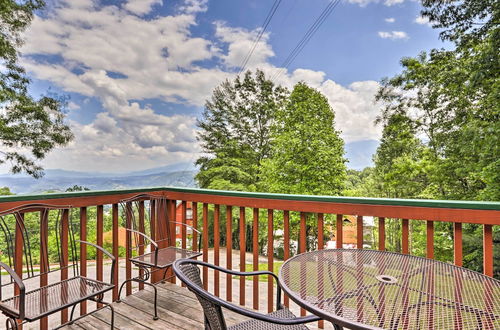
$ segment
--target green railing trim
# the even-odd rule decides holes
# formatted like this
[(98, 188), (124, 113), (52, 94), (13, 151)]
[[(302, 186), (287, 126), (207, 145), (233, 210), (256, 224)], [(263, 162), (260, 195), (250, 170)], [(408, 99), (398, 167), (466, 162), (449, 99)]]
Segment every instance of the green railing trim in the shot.
[(419, 207), (442, 208), (467, 209), (490, 210), (500, 211), (500, 202), (472, 201), (440, 200), (414, 199), (401, 199), (379, 198), (353, 197), (331, 196), (305, 195), (278, 194), (272, 193), (243, 192), (237, 191), (212, 190), (208, 189), (189, 188), (165, 187), (164, 189), (168, 191), (215, 195), (233, 197), (255, 198), (285, 200), (334, 203), (356, 204), (377, 205), (400, 206), (412, 206)]
[(142, 193), (158, 191), (164, 191), (166, 187), (153, 187), (149, 188), (120, 189), (114, 190), (92, 190), (88, 191), (66, 192), (56, 193), (34, 194), (25, 194), (4, 196), (0, 196), (0, 203), (5, 202), (25, 201), (38, 200), (58, 199), (65, 198), (87, 197), (100, 196), (134, 193)]
[(167, 187), (155, 187), (151, 188), (142, 188), (117, 190), (87, 191), (56, 193), (24, 195), (0, 196), (0, 203), (6, 202), (55, 199), (98, 196), (135, 193), (144, 193), (158, 191), (173, 191), (177, 192), (232, 197), (253, 198), (296, 201), (337, 203), (375, 205), (420, 207), (433, 208), (470, 209), (483, 210), (489, 210), (500, 211), (500, 202), (470, 201), (440, 200), (399, 199), (381, 198), (349, 197), (333, 196), (301, 195), (280, 194), (249, 192), (216, 190), (193, 188)]

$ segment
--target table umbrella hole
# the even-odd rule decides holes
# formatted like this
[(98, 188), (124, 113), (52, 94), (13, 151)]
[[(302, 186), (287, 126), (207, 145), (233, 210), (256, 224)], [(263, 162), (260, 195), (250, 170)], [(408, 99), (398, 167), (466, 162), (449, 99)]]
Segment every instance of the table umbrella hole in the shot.
[(374, 277), (376, 278), (376, 279), (384, 283), (391, 284), (397, 283), (397, 279), (395, 277), (387, 275), (379, 275)]

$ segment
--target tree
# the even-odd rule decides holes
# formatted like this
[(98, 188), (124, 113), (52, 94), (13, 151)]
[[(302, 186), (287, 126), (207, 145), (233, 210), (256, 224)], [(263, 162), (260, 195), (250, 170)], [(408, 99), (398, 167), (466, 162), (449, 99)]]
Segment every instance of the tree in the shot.
[(400, 197), (411, 198), (421, 197), (428, 185), (428, 179), (426, 174), (425, 161), (425, 148), (423, 144), (416, 136), (416, 131), (414, 122), (409, 118), (401, 114), (394, 114), (388, 119), (383, 131), (381, 142), (374, 156), (375, 170), (373, 174), (375, 177), (375, 181), (381, 183), (376, 186), (377, 191), (376, 195), (381, 197), (402, 198)]
[(43, 8), (45, 2), (41, 0), (27, 0), (23, 1), (7, 0), (2, 0), (0, 8), (0, 69), (0, 111), (0, 144), (3, 148), (0, 152), (0, 164), (7, 162), (11, 164), (11, 173), (25, 172), (37, 178), (43, 176), (43, 169), (38, 163), (50, 151), (57, 146), (62, 146), (68, 143), (73, 137), (69, 127), (64, 124), (64, 98), (58, 98), (50, 96), (43, 96), (37, 100), (27, 93), (30, 81), (25, 71), (18, 63), (19, 54), (18, 49), (22, 43), (21, 33), (25, 30), (32, 20), (34, 11)]
[(203, 151), (206, 155), (198, 159), (196, 163), (201, 166), (196, 178), (201, 187), (206, 188), (255, 191), (260, 175), (260, 164), (263, 159), (269, 157), (271, 141), (270, 134), (270, 127), (275, 118), (276, 111), (283, 106), (288, 93), (286, 89), (275, 85), (267, 79), (262, 71), (257, 70), (254, 75), (248, 70), (242, 78), (238, 77), (233, 81), (226, 81), (215, 89), (210, 100), (207, 100), (202, 118), (198, 123), (200, 130), (198, 137)]
[(277, 113), (277, 118), (273, 131), (273, 137), (274, 141), (271, 148), (271, 157), (262, 160), (262, 178), (261, 183), (265, 191), (281, 193), (302, 194), (331, 195), (340, 194), (345, 185), (346, 171), (344, 152), (344, 143), (334, 125), (334, 112), (325, 96), (318, 91), (309, 87), (304, 83), (298, 83), (294, 88), (285, 107)]
[(90, 189), (84, 186), (80, 186), (75, 184), (73, 186), (66, 189), (65, 192), (71, 192), (86, 191), (90, 191)]
[(0, 187), (0, 196), (14, 195), (15, 194), (10, 191), (10, 188), (5, 186), (6, 187)]

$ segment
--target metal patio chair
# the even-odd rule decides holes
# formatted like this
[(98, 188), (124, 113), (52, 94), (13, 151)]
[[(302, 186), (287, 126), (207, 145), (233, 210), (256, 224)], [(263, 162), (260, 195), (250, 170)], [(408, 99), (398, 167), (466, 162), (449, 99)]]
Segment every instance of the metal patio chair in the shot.
[[(197, 260), (187, 259), (181, 259), (174, 262), (173, 268), (176, 275), (187, 287), (191, 291), (195, 294), (203, 309), (206, 329), (215, 330), (228, 330), (264, 329), (275, 330), (284, 329), (288, 330), (295, 329), (309, 329), (303, 324), (320, 320), (320, 318), (314, 315), (302, 317), (296, 317), (294, 314), (281, 304), (281, 288), (277, 277), (274, 273), (267, 271), (239, 272), (227, 269)], [(247, 276), (270, 275), (277, 281), (277, 289), (276, 306), (277, 310), (267, 315), (238, 306), (221, 299), (215, 296), (204, 289), (200, 275), (200, 270), (198, 266), (203, 266), (229, 274), (239, 276)], [(232, 311), (248, 317), (252, 319), (227, 328), (225, 321), (222, 307), (226, 308)]]
[[(166, 215), (168, 200), (160, 196), (144, 194), (140, 194), (130, 198), (119, 201), (126, 219), (126, 229), (129, 236), (127, 250), (127, 258), (133, 265), (139, 269), (139, 275), (135, 277), (125, 280), (120, 286), (117, 303), (120, 302), (121, 293), (125, 285), (129, 282), (136, 282), (148, 285), (154, 289), (154, 315), (153, 320), (158, 320), (157, 305), (157, 287), (152, 283), (148, 282), (153, 272), (163, 272), (161, 283), (165, 282), (167, 273), (175, 260), (183, 258), (195, 258), (201, 255), (200, 251), (202, 238), (202, 233), (195, 228), (185, 223), (167, 220), (165, 226), (158, 226), (154, 220)], [(199, 236), (198, 251), (183, 249), (176, 246), (176, 234), (175, 229), (178, 226), (184, 226), (192, 231), (192, 233), (196, 232)]]
[[(97, 309), (107, 308), (111, 309), (111, 329), (114, 325), (114, 311), (111, 305), (103, 301), (104, 294), (114, 288), (113, 274), (109, 282), (98, 281), (79, 275), (77, 256), (76, 243), (90, 245), (100, 250), (112, 260), (111, 273), (114, 274), (115, 258), (103, 248), (89, 242), (76, 240), (74, 234), (73, 226), (70, 222), (70, 207), (41, 204), (31, 204), (0, 212), (0, 244), (1, 256), (7, 256), (7, 263), (0, 262), (0, 267), (6, 270), (9, 275), (7, 283), (3, 283), (0, 275), (0, 311), (7, 317), (6, 324), (6, 329), (18, 329), (18, 325), (35, 321), (72, 306), (69, 322), (59, 326), (61, 327), (89, 314), (82, 315), (73, 321), (74, 310), (76, 306), (83, 301), (90, 300), (102, 303), (104, 307)], [(69, 273), (71, 268), (73, 275), (68, 274), (68, 278), (48, 285), (48, 277), (50, 273), (65, 270)], [(22, 251), (22, 276), (18, 275), (14, 269), (16, 251)], [(3, 299), (1, 290), (10, 285), (17, 288), (13, 297)], [(68, 235), (68, 251), (63, 251), (62, 241), (62, 230), (65, 221)], [(36, 283), (36, 289), (27, 291), (26, 287), (30, 280), (39, 277), (41, 282)], [(49, 237), (55, 240), (57, 249), (51, 256), (49, 252)], [(36, 260), (35, 248), (39, 248), (39, 265), (38, 270), (35, 264)], [(28, 227), (30, 223), (36, 227), (35, 231), (30, 232)], [(38, 212), (39, 218), (28, 215)], [(65, 253), (68, 253), (68, 263), (64, 260)], [(22, 250), (18, 247), (16, 244), (22, 244)], [(51, 265), (50, 261), (58, 261)]]

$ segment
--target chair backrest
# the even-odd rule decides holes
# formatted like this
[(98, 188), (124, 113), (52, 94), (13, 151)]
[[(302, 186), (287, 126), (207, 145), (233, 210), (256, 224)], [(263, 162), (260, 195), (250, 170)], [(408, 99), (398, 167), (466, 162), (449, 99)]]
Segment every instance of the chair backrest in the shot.
[(176, 267), (174, 269), (178, 278), (195, 294), (203, 309), (205, 318), (205, 327), (212, 330), (223, 330), (227, 329), (223, 313), (221, 307), (206, 297), (211, 295), (203, 296), (198, 293), (197, 290), (193, 290), (194, 286), (203, 290), (203, 286), (200, 274), (200, 270), (196, 264), (192, 263), (188, 260), (183, 260), (183, 263)]
[[(120, 204), (124, 221), (125, 228), (133, 230), (144, 234), (151, 238), (161, 246), (164, 245), (168, 246), (171, 245), (172, 239), (171, 230), (170, 226), (156, 226), (160, 222), (159, 218), (167, 214), (168, 206), (168, 200), (161, 196), (146, 194), (139, 194), (127, 199), (121, 200)], [(126, 248), (141, 252), (151, 244), (142, 236), (132, 232), (126, 234), (131, 236), (131, 241), (127, 244), (131, 244)]]
[[(15, 268), (15, 259), (20, 259), (16, 255), (16, 244), (21, 244), (17, 251), (22, 251), (23, 279), (28, 279), (68, 268), (73, 268), (74, 276), (78, 275), (77, 251), (73, 225), (71, 221), (71, 206), (40, 204), (27, 204), (18, 207), (0, 212), (0, 260), (11, 268)], [(62, 239), (63, 232), (68, 234), (66, 241), (68, 250), (63, 252)], [(0, 298), (2, 287), (13, 283), (12, 277), (2, 283), (0, 275)], [(64, 259), (64, 252), (68, 252), (68, 263)]]

